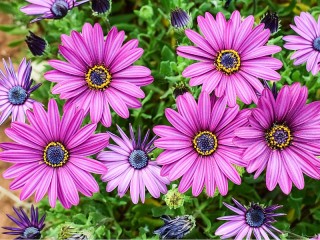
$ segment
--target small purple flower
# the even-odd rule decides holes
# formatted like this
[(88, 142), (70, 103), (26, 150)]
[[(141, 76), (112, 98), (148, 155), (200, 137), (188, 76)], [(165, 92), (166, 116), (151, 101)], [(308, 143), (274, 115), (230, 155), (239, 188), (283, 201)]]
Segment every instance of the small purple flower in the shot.
[(261, 20), (260, 23), (263, 23), (265, 29), (269, 29), (271, 33), (276, 33), (278, 31), (279, 27), (279, 18), (276, 12), (271, 13), (273, 12), (268, 11), (265, 15)]
[(95, 12), (99, 14), (106, 13), (110, 11), (111, 9), (111, 0), (93, 0), (91, 1), (92, 7), (93, 12)]
[(237, 215), (226, 216), (218, 218), (218, 220), (225, 220), (229, 222), (222, 224), (216, 231), (215, 235), (221, 236), (222, 239), (227, 239), (232, 238), (236, 240), (241, 240), (245, 238), (250, 239), (253, 233), (256, 239), (269, 239), (268, 234), (269, 234), (275, 239), (280, 240), (278, 236), (272, 231), (275, 231), (281, 234), (283, 233), (272, 225), (272, 224), (277, 221), (273, 218), (276, 217), (286, 215), (282, 213), (275, 213), (273, 212), (283, 206), (277, 205), (272, 205), (268, 207), (265, 207), (255, 203), (251, 203), (249, 207), (246, 207), (233, 198), (234, 206), (232, 206), (226, 203), (223, 203), (225, 206), (237, 214)]
[(102, 180), (108, 183), (106, 188), (107, 192), (112, 192), (117, 186), (119, 196), (123, 197), (129, 188), (132, 201), (135, 205), (139, 202), (139, 196), (143, 204), (145, 200), (145, 186), (154, 198), (159, 198), (161, 193), (165, 194), (167, 191), (166, 185), (170, 184), (170, 181), (165, 177), (160, 176), (160, 168), (155, 161), (151, 161), (149, 154), (156, 148), (153, 146), (156, 136), (149, 141), (148, 140), (150, 131), (149, 133), (149, 129), (143, 138), (139, 127), (137, 139), (136, 138), (131, 125), (130, 126), (130, 140), (118, 125), (117, 127), (121, 136), (121, 138), (110, 132), (110, 136), (117, 145), (110, 144), (107, 148), (112, 151), (104, 151), (98, 154), (97, 159), (103, 162), (108, 169), (108, 172), (102, 176)]
[(16, 73), (12, 64), (11, 59), (9, 59), (9, 67), (4, 59), (3, 64), (7, 73), (5, 74), (0, 69), (0, 126), (11, 114), (12, 118), (12, 122), (16, 121), (21, 122), (25, 122), (25, 117), (27, 109), (32, 109), (32, 104), (37, 101), (30, 98), (30, 94), (38, 88), (41, 84), (32, 85), (34, 81), (30, 78), (32, 69), (31, 65), (31, 61), (26, 62), (25, 57), (21, 62), (17, 72)]
[[(300, 65), (306, 62), (306, 67), (307, 71), (315, 75), (319, 72), (320, 52), (320, 25), (316, 21), (311, 14), (306, 12), (302, 12), (299, 16), (295, 16), (294, 19), (296, 25), (290, 25), (293, 30), (298, 34), (298, 36), (294, 35), (284, 36), (283, 38), (286, 42), (284, 48), (291, 50), (297, 50), (292, 55), (290, 59), (293, 60), (294, 58), (294, 65)], [(317, 21), (320, 22), (320, 16)]]
[(7, 214), (8, 218), (9, 218), (19, 227), (4, 227), (2, 228), (8, 230), (8, 232), (4, 232), (3, 234), (12, 235), (19, 235), (16, 239), (40, 239), (41, 237), (41, 231), (45, 226), (44, 222), (47, 215), (43, 215), (39, 221), (39, 217), (38, 208), (34, 209), (34, 207), (32, 204), (31, 209), (31, 217), (30, 219), (22, 208), (19, 209), (13, 208), (15, 212), (18, 217), (18, 219), (12, 216)]
[(195, 46), (179, 46), (177, 49), (177, 54), (182, 57), (199, 61), (185, 68), (182, 74), (184, 78), (190, 78), (189, 86), (195, 86), (202, 85), (202, 91), (213, 93), (218, 97), (226, 96), (228, 104), (231, 108), (236, 105), (237, 97), (246, 104), (258, 101), (256, 91), (260, 93), (264, 90), (260, 79), (276, 81), (280, 80), (281, 76), (276, 70), (282, 68), (282, 62), (271, 55), (281, 51), (280, 46), (266, 45), (270, 36), (270, 29), (264, 29), (264, 23), (254, 27), (254, 17), (252, 16), (242, 19), (238, 11), (234, 11), (231, 15), (230, 20), (227, 21), (224, 15), (220, 12), (214, 17), (208, 12), (204, 16), (198, 16), (198, 24), (201, 31), (202, 35), (190, 29), (186, 29), (185, 33)]
[(320, 160), (316, 157), (320, 155), (320, 119), (319, 117), (320, 105), (319, 101), (306, 104), (309, 90), (305, 87), (301, 87), (299, 83), (296, 83), (291, 86), (284, 86), (277, 95), (267, 88), (263, 91), (258, 103), (257, 107), (252, 109), (249, 118), (249, 126), (238, 128), (235, 132), (234, 144), (245, 149), (242, 159), (248, 163), (246, 170), (250, 173), (255, 172), (254, 178), (257, 178), (266, 168), (266, 182), (267, 188), (271, 191), (279, 184), (280, 188), (286, 194), (290, 194), (292, 187), (292, 182), (299, 190), (304, 188), (304, 174), (316, 179), (320, 179)]
[(178, 29), (184, 29), (190, 27), (192, 24), (191, 18), (189, 14), (187, 12), (180, 8), (177, 8), (173, 10), (172, 9), (170, 17), (171, 21), (171, 25), (175, 28)]
[(25, 6), (20, 9), (23, 12), (28, 15), (40, 15), (40, 16), (32, 20), (31, 23), (42, 20), (43, 19), (60, 19), (66, 16), (69, 10), (84, 3), (90, 1), (88, 0), (83, 0), (79, 2), (76, 1), (78, 0), (25, 0), (30, 3), (29, 5)]
[(222, 195), (226, 195), (228, 191), (228, 179), (240, 186), (241, 179), (233, 164), (240, 166), (246, 166), (246, 162), (242, 161), (241, 156), (244, 150), (235, 146), (232, 141), (235, 129), (248, 124), (247, 119), (248, 111), (239, 111), (238, 105), (232, 108), (226, 108), (227, 100), (224, 98), (217, 99), (211, 96), (206, 92), (202, 92), (199, 97), (198, 104), (190, 93), (186, 93), (177, 97), (177, 106), (178, 112), (168, 108), (165, 111), (165, 116), (173, 126), (159, 125), (154, 127), (153, 130), (160, 138), (155, 141), (155, 146), (166, 150), (160, 154), (157, 159), (158, 164), (163, 165), (161, 171), (162, 176), (167, 176), (172, 181), (176, 180), (182, 177), (178, 188), (180, 192), (185, 193), (191, 186), (193, 196), (197, 196), (205, 189), (208, 196), (214, 196), (216, 186)]
[(93, 26), (87, 22), (83, 27), (81, 34), (75, 31), (71, 31), (71, 36), (62, 35), (62, 44), (59, 48), (61, 55), (67, 59), (67, 62), (59, 60), (50, 60), (49, 63), (55, 70), (50, 71), (45, 74), (45, 78), (50, 81), (58, 83), (52, 88), (52, 93), (59, 94), (61, 99), (67, 99), (66, 108), (74, 106), (84, 109), (85, 114), (90, 113), (90, 117), (93, 123), (101, 122), (105, 126), (109, 128), (112, 122), (110, 107), (122, 118), (129, 118), (129, 108), (141, 108), (141, 102), (136, 98), (144, 98), (145, 94), (140, 87), (145, 86), (153, 82), (150, 69), (143, 66), (131, 65), (141, 57), (143, 53), (143, 49), (138, 47), (138, 39), (133, 39), (124, 44), (125, 32), (123, 31), (118, 32), (116, 27), (112, 28), (104, 39), (102, 27), (98, 23)]
[(33, 32), (29, 31), (30, 35), (26, 37), (25, 43), (26, 42), (29, 49), (34, 56), (40, 56), (44, 54), (47, 44), (45, 40), (42, 38), (34, 34)]
[(64, 207), (68, 208), (79, 203), (79, 196), (78, 191), (84, 195), (90, 197), (94, 193), (99, 191), (99, 186), (91, 173), (104, 174), (107, 170), (103, 163), (88, 157), (96, 154), (108, 145), (109, 135), (106, 133), (95, 134), (97, 124), (89, 124), (81, 127), (84, 117), (83, 109), (71, 108), (64, 112), (61, 119), (58, 106), (54, 99), (50, 99), (48, 105), (47, 113), (39, 103), (35, 103), (33, 107), (33, 112), (27, 111), (28, 124), (16, 122), (11, 124), (11, 127), (5, 130), (6, 135), (15, 142), (0, 143), (0, 147), (3, 151), (0, 154), (0, 160), (15, 164), (3, 173), (3, 177), (7, 179), (15, 178), (10, 185), (11, 190), (21, 189), (20, 199), (25, 200), (35, 193), (35, 201), (38, 202), (48, 193), (49, 203), (51, 207), (55, 207), (57, 198), (61, 202)]

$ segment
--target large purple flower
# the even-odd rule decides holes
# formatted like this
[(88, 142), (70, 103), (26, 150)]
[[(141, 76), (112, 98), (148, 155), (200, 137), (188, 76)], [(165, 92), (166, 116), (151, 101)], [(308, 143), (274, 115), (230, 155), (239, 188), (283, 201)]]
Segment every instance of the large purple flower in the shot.
[(318, 24), (311, 14), (306, 12), (302, 12), (299, 16), (295, 16), (294, 19), (296, 25), (290, 25), (291, 27), (299, 36), (294, 35), (284, 36), (283, 38), (286, 42), (284, 46), (286, 49), (293, 50), (297, 50), (293, 55), (292, 53), (291, 59), (295, 59), (294, 61), (294, 65), (298, 65), (302, 64), (306, 62), (306, 67), (307, 71), (311, 71), (314, 76), (319, 72), (320, 50), (320, 18), (318, 18)]
[(16, 122), (11, 124), (11, 128), (6, 129), (5, 132), (15, 143), (1, 143), (0, 146), (4, 151), (0, 153), (0, 160), (13, 163), (15, 164), (3, 173), (4, 178), (16, 178), (11, 184), (10, 189), (14, 190), (22, 188), (20, 197), (22, 201), (28, 198), (35, 192), (35, 202), (40, 201), (48, 191), (49, 202), (52, 207), (55, 207), (57, 197), (64, 207), (68, 208), (79, 203), (78, 190), (86, 196), (92, 196), (93, 193), (99, 191), (99, 186), (93, 177), (90, 173), (104, 174), (108, 169), (100, 162), (87, 157), (97, 153), (108, 145), (109, 135), (105, 133), (95, 134), (96, 124), (91, 124), (81, 127), (84, 116), (84, 112), (80, 109), (72, 108), (65, 112), (61, 120), (56, 100), (50, 99), (48, 106), (48, 112), (46, 112), (40, 104), (35, 103), (33, 107), (34, 111), (27, 111), (27, 118), (30, 125), (23, 123)]
[(43, 19), (60, 19), (66, 16), (69, 10), (84, 3), (90, 1), (88, 0), (84, 0), (80, 1), (74, 0), (25, 0), (30, 3), (29, 5), (25, 6), (20, 9), (23, 12), (28, 15), (38, 15), (40, 16), (36, 18), (31, 21), (31, 23), (34, 22), (39, 21)]
[(9, 231), (3, 233), (9, 235), (15, 235), (19, 237), (15, 238), (16, 239), (40, 239), (41, 237), (41, 232), (42, 230), (45, 226), (44, 222), (47, 215), (43, 215), (39, 221), (39, 217), (38, 208), (35, 209), (33, 205), (31, 207), (30, 219), (28, 216), (25, 211), (21, 208), (19, 209), (13, 208), (15, 212), (18, 217), (18, 219), (14, 217), (7, 214), (8, 218), (14, 222), (17, 226), (18, 227), (3, 227), (1, 228), (5, 229)]
[(144, 98), (145, 94), (139, 87), (150, 84), (153, 80), (151, 72), (147, 67), (131, 65), (142, 56), (143, 49), (137, 47), (139, 42), (135, 39), (129, 41), (122, 46), (125, 35), (124, 31), (118, 32), (117, 28), (113, 27), (108, 34), (105, 40), (103, 34), (101, 26), (97, 23), (93, 28), (88, 22), (83, 26), (82, 34), (72, 30), (71, 36), (61, 35), (63, 45), (59, 47), (61, 54), (66, 58), (68, 62), (57, 60), (52, 60), (48, 63), (57, 70), (46, 72), (45, 77), (50, 81), (59, 83), (51, 90), (55, 94), (60, 94), (61, 99), (68, 99), (66, 106), (67, 108), (74, 105), (83, 109), (87, 115), (89, 111), (92, 122), (97, 123), (100, 121), (104, 126), (109, 127), (112, 121), (111, 118), (110, 105), (118, 115), (124, 118), (129, 118), (129, 112), (128, 107), (133, 108), (140, 108), (142, 103), (136, 98)]
[(110, 144), (108, 147), (111, 151), (104, 151), (98, 154), (97, 158), (105, 164), (108, 169), (108, 172), (102, 176), (102, 180), (108, 183), (106, 189), (109, 192), (113, 191), (117, 186), (119, 196), (123, 197), (129, 188), (132, 201), (135, 205), (139, 202), (139, 196), (143, 204), (145, 200), (145, 188), (147, 188), (151, 195), (156, 198), (160, 198), (160, 193), (166, 194), (167, 190), (166, 184), (170, 184), (170, 181), (165, 177), (160, 176), (160, 168), (155, 161), (151, 161), (149, 154), (156, 148), (153, 145), (155, 137), (148, 141), (149, 135), (149, 129), (144, 138), (141, 134), (140, 128), (139, 127), (137, 140), (135, 136), (131, 124), (130, 127), (130, 140), (118, 125), (117, 127), (122, 138), (110, 133), (111, 138), (117, 145)]
[(282, 50), (279, 46), (266, 45), (270, 35), (269, 29), (264, 29), (264, 23), (252, 29), (254, 22), (254, 17), (250, 16), (242, 20), (239, 11), (234, 11), (231, 16), (230, 20), (228, 22), (220, 11), (215, 18), (209, 13), (205, 13), (205, 17), (198, 16), (198, 23), (203, 36), (192, 30), (188, 29), (185, 32), (187, 36), (196, 46), (178, 46), (177, 51), (178, 55), (187, 58), (200, 61), (189, 66), (183, 71), (182, 75), (187, 78), (191, 78), (190, 83), (191, 86), (202, 85), (202, 91), (206, 91), (210, 93), (214, 90), (217, 97), (226, 96), (230, 107), (235, 106), (237, 95), (245, 104), (249, 104), (253, 101), (258, 102), (256, 92), (262, 93), (263, 86), (259, 79), (271, 80), (278, 81), (281, 77), (275, 70), (282, 68), (282, 62), (269, 56)]
[(278, 183), (284, 193), (289, 194), (292, 188), (292, 181), (299, 190), (304, 188), (304, 174), (316, 179), (320, 179), (320, 170), (319, 172), (320, 161), (316, 156), (320, 156), (320, 119), (319, 115), (320, 107), (320, 102), (314, 102), (306, 105), (308, 91), (306, 87), (301, 87), (299, 83), (296, 83), (291, 86), (284, 86), (279, 92), (276, 98), (268, 88), (264, 90), (258, 104), (257, 108), (252, 109), (252, 113), (249, 117), (250, 126), (239, 128), (235, 133), (236, 136), (233, 142), (239, 147), (246, 149), (243, 156), (243, 160), (248, 162), (247, 171), (250, 173), (256, 171), (254, 177), (257, 178), (266, 168), (266, 183), (267, 187), (270, 191), (274, 189)]
[(214, 196), (216, 185), (222, 195), (226, 195), (228, 191), (228, 179), (238, 185), (241, 183), (241, 179), (233, 164), (241, 166), (245, 166), (245, 162), (241, 161), (242, 149), (235, 146), (232, 141), (234, 134), (234, 130), (247, 124), (247, 117), (248, 111), (243, 111), (239, 113), (239, 109), (238, 105), (232, 108), (226, 108), (227, 101), (225, 98), (215, 99), (215, 97), (210, 98), (208, 92), (202, 92), (199, 97), (198, 104), (190, 93), (186, 93), (177, 98), (177, 104), (178, 112), (171, 109), (166, 109), (165, 114), (168, 120), (174, 127), (162, 125), (154, 127), (154, 131), (160, 138), (155, 141), (155, 146), (166, 150), (158, 156), (157, 163), (163, 166), (161, 172), (163, 176), (168, 176), (171, 181), (175, 180), (182, 177), (178, 190), (185, 193), (192, 185), (192, 194), (197, 197), (202, 191), (205, 185), (208, 196)]
[(3, 63), (6, 71), (6, 74), (0, 70), (0, 126), (11, 114), (13, 121), (25, 122), (25, 115), (27, 110), (32, 108), (32, 104), (36, 101), (30, 98), (30, 94), (38, 88), (42, 84), (37, 84), (32, 86), (33, 82), (30, 78), (32, 69), (30, 60), (27, 63), (25, 58), (21, 61), (17, 74), (14, 70), (12, 63), (9, 58), (9, 67), (3, 59)]
[(275, 213), (273, 212), (283, 206), (277, 205), (272, 205), (268, 207), (265, 207), (255, 203), (251, 203), (249, 207), (244, 206), (233, 198), (234, 206), (224, 203), (223, 204), (228, 208), (237, 214), (237, 215), (226, 216), (218, 218), (218, 220), (227, 220), (228, 222), (223, 224), (216, 230), (215, 234), (220, 235), (222, 239), (228, 239), (233, 238), (237, 240), (247, 239), (251, 239), (252, 232), (257, 240), (266, 239), (264, 240), (269, 240), (268, 233), (274, 239), (281, 240), (273, 231), (275, 231), (281, 234), (282, 232), (273, 226), (271, 225), (276, 221), (273, 217), (282, 216), (286, 214), (280, 213)]

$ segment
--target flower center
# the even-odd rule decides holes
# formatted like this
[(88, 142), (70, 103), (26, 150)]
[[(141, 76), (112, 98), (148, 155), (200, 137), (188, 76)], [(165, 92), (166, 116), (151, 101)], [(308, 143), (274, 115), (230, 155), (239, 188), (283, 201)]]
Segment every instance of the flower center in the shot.
[(11, 88), (8, 93), (8, 97), (11, 104), (16, 105), (20, 105), (24, 103), (28, 97), (28, 95), (25, 89), (20, 86), (15, 86)]
[(293, 138), (290, 130), (287, 126), (274, 124), (274, 125), (266, 134), (266, 139), (267, 143), (270, 148), (275, 150), (276, 149), (282, 150), (283, 149), (290, 145)]
[(206, 156), (210, 155), (215, 152), (216, 148), (217, 150), (218, 143), (216, 135), (209, 131), (202, 131), (195, 136), (193, 140), (193, 146), (197, 153), (201, 155)]
[(64, 165), (68, 160), (69, 158), (69, 154), (68, 152), (62, 144), (58, 142), (51, 142), (45, 147), (44, 151), (43, 158), (44, 161), (47, 165), (55, 168), (56, 167), (60, 167)]
[(261, 227), (263, 224), (265, 219), (265, 215), (262, 209), (258, 206), (254, 206), (247, 210), (247, 211), (245, 215), (246, 219), (246, 223), (251, 227)]
[(25, 229), (23, 233), (23, 237), (25, 237), (27, 239), (40, 239), (41, 235), (39, 230), (37, 228), (33, 227), (29, 227)]
[(320, 51), (320, 37), (316, 37), (318, 38), (314, 39), (313, 44), (313, 48), (318, 51)]
[(95, 65), (95, 66), (89, 69), (85, 76), (85, 79), (88, 85), (91, 89), (100, 90), (104, 90), (108, 87), (111, 82), (111, 75), (106, 67), (101, 65)]
[(221, 71), (227, 75), (229, 75), (233, 73), (238, 71), (240, 68), (241, 61), (238, 52), (237, 52), (233, 50), (223, 50), (218, 53), (218, 54), (215, 62), (217, 71), (218, 70)]
[(68, 3), (64, 0), (57, 0), (52, 4), (51, 11), (52, 13), (56, 19), (60, 19), (64, 17), (68, 13), (69, 7)]
[(140, 150), (133, 150), (129, 157), (129, 162), (131, 166), (135, 169), (139, 169), (139, 170), (147, 166), (149, 161), (149, 157), (148, 156), (144, 151)]

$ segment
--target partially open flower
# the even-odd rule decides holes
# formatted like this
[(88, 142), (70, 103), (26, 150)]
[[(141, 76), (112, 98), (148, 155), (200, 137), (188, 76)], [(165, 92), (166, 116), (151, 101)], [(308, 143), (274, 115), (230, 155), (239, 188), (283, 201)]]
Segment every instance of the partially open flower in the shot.
[(40, 56), (44, 54), (47, 44), (45, 40), (42, 38), (34, 34), (33, 32), (29, 31), (30, 35), (26, 37), (25, 43), (26, 42), (29, 49), (34, 56)]
[(91, 2), (92, 6), (92, 10), (97, 13), (100, 14), (106, 13), (110, 11), (111, 9), (111, 0), (92, 0)]
[(172, 11), (171, 12), (170, 19), (171, 17), (171, 25), (175, 28), (180, 30), (181, 29), (189, 28), (192, 24), (191, 18), (189, 14), (187, 12), (180, 8), (177, 8)]
[(266, 15), (261, 19), (260, 23), (264, 23), (265, 24), (264, 28), (267, 29), (269, 29), (271, 33), (276, 33), (278, 31), (279, 27), (279, 18), (276, 12), (271, 13), (269, 10)]

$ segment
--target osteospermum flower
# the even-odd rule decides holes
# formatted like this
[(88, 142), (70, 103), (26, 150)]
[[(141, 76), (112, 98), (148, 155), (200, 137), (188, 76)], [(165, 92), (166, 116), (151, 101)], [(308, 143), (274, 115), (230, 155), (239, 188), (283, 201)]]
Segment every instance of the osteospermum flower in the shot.
[(252, 113), (249, 117), (250, 126), (240, 128), (235, 131), (236, 138), (233, 141), (236, 145), (245, 149), (243, 156), (243, 160), (248, 162), (247, 170), (249, 173), (256, 172), (254, 176), (256, 179), (266, 168), (266, 183), (267, 187), (271, 192), (278, 183), (280, 187), (285, 194), (289, 194), (292, 187), (292, 182), (299, 190), (304, 188), (304, 174), (316, 179), (320, 179), (320, 170), (319, 172), (320, 161), (316, 156), (320, 156), (320, 135), (318, 129), (320, 129), (320, 121), (319, 116), (320, 106), (320, 102), (314, 102), (306, 105), (308, 90), (306, 87), (301, 87), (299, 83), (296, 83), (291, 86), (284, 86), (279, 92), (276, 99), (269, 88), (264, 90), (258, 104), (257, 108), (252, 109)]
[(40, 201), (48, 191), (49, 202), (51, 207), (55, 207), (57, 197), (64, 207), (68, 208), (79, 203), (79, 198), (78, 191), (87, 196), (92, 196), (93, 193), (99, 191), (99, 186), (93, 177), (90, 173), (104, 174), (108, 169), (100, 162), (87, 157), (97, 153), (107, 146), (109, 137), (108, 134), (93, 134), (96, 128), (96, 124), (91, 124), (81, 127), (84, 116), (83, 110), (72, 108), (65, 112), (61, 120), (56, 100), (50, 99), (48, 106), (48, 112), (46, 112), (40, 104), (36, 103), (33, 107), (34, 111), (27, 111), (27, 118), (30, 125), (16, 122), (11, 124), (11, 128), (6, 129), (5, 132), (15, 143), (1, 143), (0, 146), (4, 151), (0, 153), (0, 160), (13, 163), (15, 164), (3, 173), (4, 178), (16, 178), (10, 185), (10, 189), (14, 190), (22, 188), (20, 199), (24, 200), (28, 198), (35, 192), (35, 202)]
[(25, 43), (26, 42), (29, 49), (34, 56), (39, 56), (43, 55), (47, 46), (47, 45), (46, 41), (42, 38), (34, 34), (33, 32), (29, 31), (30, 35), (26, 37)]
[(62, 41), (63, 45), (59, 47), (61, 54), (66, 58), (68, 62), (57, 60), (52, 60), (48, 63), (56, 69), (46, 73), (45, 78), (58, 84), (51, 90), (55, 94), (61, 94), (59, 98), (67, 99), (66, 108), (74, 105), (83, 109), (86, 114), (90, 111), (91, 120), (95, 123), (100, 122), (107, 127), (111, 126), (111, 121), (110, 105), (117, 114), (123, 118), (129, 118), (129, 112), (128, 107), (133, 108), (141, 108), (141, 103), (136, 98), (144, 98), (145, 94), (139, 87), (150, 84), (153, 80), (151, 72), (148, 68), (141, 66), (130, 66), (142, 56), (143, 49), (137, 47), (139, 42), (135, 39), (129, 41), (122, 46), (125, 35), (124, 31), (118, 32), (117, 28), (113, 27), (108, 34), (105, 40), (103, 34), (101, 26), (97, 23), (93, 28), (88, 22), (83, 27), (82, 34), (72, 30), (71, 36), (62, 35)]
[(232, 142), (234, 135), (233, 133), (236, 128), (247, 125), (247, 117), (248, 111), (243, 111), (239, 114), (239, 107), (226, 108), (226, 98), (217, 99), (211, 98), (207, 92), (201, 92), (197, 105), (191, 93), (186, 93), (177, 98), (177, 104), (178, 112), (171, 109), (166, 109), (165, 114), (168, 120), (174, 127), (162, 125), (154, 127), (153, 131), (161, 138), (155, 141), (155, 146), (166, 150), (157, 157), (157, 163), (163, 166), (161, 172), (162, 176), (168, 176), (171, 181), (175, 180), (182, 177), (178, 188), (180, 192), (186, 192), (192, 185), (192, 194), (197, 197), (202, 191), (205, 185), (208, 196), (214, 196), (216, 185), (222, 195), (226, 195), (228, 191), (228, 179), (237, 184), (241, 184), (241, 179), (238, 172), (232, 164), (245, 166), (245, 164), (241, 159), (242, 149), (236, 147)]
[(32, 103), (37, 102), (30, 98), (30, 94), (38, 88), (42, 84), (37, 84), (32, 87), (33, 81), (30, 77), (32, 69), (31, 65), (31, 61), (26, 62), (25, 57), (21, 62), (16, 74), (14, 68), (10, 59), (9, 60), (9, 67), (3, 59), (3, 63), (6, 71), (6, 74), (0, 70), (0, 125), (11, 115), (13, 121), (25, 122), (25, 115), (27, 110), (32, 108)]
[(184, 10), (180, 8), (175, 8), (177, 9), (172, 10), (170, 14), (170, 18), (171, 24), (174, 28), (180, 30), (190, 27), (192, 24), (192, 20), (189, 14)]
[(276, 71), (282, 67), (282, 62), (269, 56), (282, 50), (279, 46), (266, 45), (270, 35), (270, 29), (264, 29), (264, 23), (252, 29), (254, 22), (254, 17), (250, 16), (242, 20), (239, 11), (234, 11), (231, 16), (228, 22), (220, 11), (215, 18), (209, 13), (205, 13), (205, 17), (199, 16), (197, 20), (203, 36), (192, 30), (188, 29), (185, 32), (187, 36), (196, 46), (178, 46), (177, 51), (178, 55), (187, 58), (200, 61), (189, 66), (183, 71), (182, 75), (187, 78), (191, 78), (189, 83), (191, 86), (202, 85), (202, 90), (210, 93), (214, 90), (217, 97), (226, 96), (230, 107), (235, 106), (237, 95), (241, 101), (247, 104), (258, 101), (256, 91), (262, 93), (263, 86), (259, 79), (278, 81), (281, 77)]
[(30, 219), (28, 216), (25, 211), (21, 208), (20, 209), (13, 208), (18, 218), (16, 218), (12, 216), (7, 214), (8, 218), (14, 222), (17, 226), (18, 227), (2, 227), (2, 228), (7, 230), (10, 232), (4, 232), (4, 234), (11, 235), (15, 235), (19, 237), (15, 238), (16, 239), (40, 239), (41, 237), (41, 231), (45, 226), (44, 222), (46, 217), (45, 213), (39, 221), (39, 217), (38, 208), (34, 209), (34, 207), (32, 204), (31, 209), (31, 214)]
[(69, 10), (84, 3), (90, 1), (88, 0), (84, 0), (80, 1), (74, 0), (25, 0), (30, 3), (30, 4), (21, 8), (20, 10), (24, 13), (28, 15), (39, 15), (39, 16), (31, 21), (31, 23), (42, 20), (43, 19), (60, 19), (66, 16)]
[(135, 205), (139, 202), (139, 196), (143, 204), (145, 200), (145, 186), (153, 197), (159, 198), (161, 193), (165, 194), (167, 190), (166, 184), (171, 182), (165, 177), (160, 176), (160, 168), (155, 161), (151, 161), (149, 154), (156, 148), (152, 145), (156, 137), (153, 137), (148, 143), (149, 134), (149, 130), (143, 138), (139, 128), (137, 140), (135, 136), (131, 124), (130, 127), (130, 140), (118, 125), (117, 127), (121, 136), (121, 138), (111, 133), (110, 136), (117, 145), (108, 144), (108, 148), (112, 151), (104, 151), (98, 154), (97, 158), (104, 163), (109, 170), (107, 173), (102, 176), (102, 180), (108, 183), (106, 188), (107, 192), (111, 192), (118, 186), (118, 196), (123, 197), (129, 188), (132, 201)]
[(249, 207), (244, 206), (233, 198), (234, 206), (224, 203), (223, 204), (228, 208), (237, 214), (237, 215), (226, 216), (218, 218), (218, 220), (227, 220), (228, 222), (223, 224), (216, 230), (215, 235), (220, 235), (222, 239), (226, 239), (233, 238), (237, 240), (247, 239), (251, 239), (252, 233), (253, 233), (256, 239), (265, 239), (269, 240), (268, 233), (274, 239), (281, 239), (272, 231), (275, 231), (281, 234), (282, 232), (276, 228), (272, 224), (277, 221), (273, 217), (282, 216), (286, 214), (280, 213), (275, 213), (273, 212), (283, 206), (277, 205), (272, 205), (268, 207), (265, 207), (255, 203), (251, 203)]
[[(295, 16), (294, 19), (296, 25), (290, 25), (291, 27), (299, 36), (294, 35), (284, 36), (283, 38), (286, 42), (284, 45), (285, 48), (291, 50), (297, 50), (293, 55), (292, 53), (291, 59), (295, 59), (293, 64), (298, 65), (302, 64), (306, 62), (306, 67), (307, 71), (315, 75), (319, 72), (320, 52), (320, 26), (313, 17), (310, 13), (305, 12), (301, 12), (300, 16)], [(318, 23), (320, 20), (318, 17)]]

